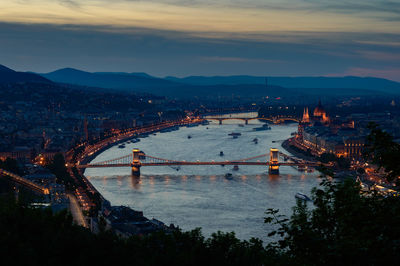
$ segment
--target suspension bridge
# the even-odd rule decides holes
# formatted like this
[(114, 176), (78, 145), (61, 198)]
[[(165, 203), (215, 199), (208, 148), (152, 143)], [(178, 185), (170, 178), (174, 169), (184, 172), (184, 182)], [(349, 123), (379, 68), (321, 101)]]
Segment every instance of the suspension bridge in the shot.
[[(138, 149), (133, 149), (132, 153), (121, 157), (99, 162), (90, 163), (88, 164), (76, 165), (77, 168), (91, 168), (114, 167), (131, 167), (132, 171), (132, 175), (140, 176), (140, 168), (147, 166), (188, 166), (201, 165), (205, 166), (210, 165), (218, 165), (222, 166), (229, 165), (237, 166), (241, 165), (254, 166), (267, 166), (270, 174), (279, 174), (279, 166), (315, 167), (323, 164), (317, 162), (305, 161), (285, 154), (274, 148), (272, 148), (269, 153), (264, 154), (242, 159), (235, 160), (215, 161), (191, 161), (166, 159), (148, 155)], [(280, 156), (284, 161), (279, 161)], [(267, 160), (269, 154), (269, 161)]]
[(214, 116), (207, 116), (202, 119), (209, 120), (213, 120), (218, 121), (221, 126), (224, 120), (239, 120), (244, 121), (246, 125), (247, 125), (249, 121), (254, 120), (261, 120), (270, 122), (274, 124), (280, 124), (285, 122), (286, 121), (300, 122), (301, 121), (298, 117), (292, 116), (283, 116), (263, 117), (234, 117)]

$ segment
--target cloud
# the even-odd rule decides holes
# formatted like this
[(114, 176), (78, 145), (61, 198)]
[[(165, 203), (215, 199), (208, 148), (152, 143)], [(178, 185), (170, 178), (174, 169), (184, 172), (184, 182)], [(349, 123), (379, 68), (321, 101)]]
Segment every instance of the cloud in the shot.
[(59, 1), (61, 5), (71, 8), (75, 9), (79, 9), (81, 8), (81, 4), (79, 2), (72, 0), (57, 0)]
[(380, 61), (393, 61), (395, 62), (400, 61), (400, 53), (394, 53), (378, 51), (372, 51), (366, 50), (368, 51), (359, 51), (358, 53), (362, 56), (368, 59)]
[(335, 31), (360, 32), (375, 31), (397, 33), (400, 16), (400, 3), (379, 0), (355, 0), (349, 1), (339, 0), (335, 1), (327, 0), (224, 0), (193, 0), (151, 0), (147, 1), (133, 0), (53, 0), (22, 0), (18, 1), (4, 1), (0, 6), (0, 21), (10, 22), (62, 24), (72, 23), (79, 25), (100, 25), (140, 27), (201, 33), (205, 31), (218, 32), (222, 34), (273, 31), (311, 31), (318, 32), (323, 31), (330, 32)]
[[(170, 5), (193, 7), (203, 7), (222, 8), (227, 7), (245, 9), (260, 9), (282, 11), (300, 11), (309, 13), (316, 12), (327, 12), (345, 14), (361, 15), (367, 13), (374, 13), (389, 14), (389, 17), (384, 15), (378, 16), (376, 17), (385, 20), (395, 20), (400, 19), (400, 3), (395, 1), (379, 0), (338, 0), (334, 1), (330, 0), (232, 0), (153, 0), (152, 2)], [(130, 2), (137, 2), (141, 0), (117, 0), (115, 1)]]
[(234, 57), (224, 57), (216, 56), (213, 56), (209, 57), (201, 57), (200, 59), (204, 61), (213, 62), (233, 62), (237, 63), (239, 62), (258, 63), (281, 63), (284, 61), (278, 60), (274, 60), (259, 58), (254, 58)]
[[(270, 76), (281, 75), (324, 75), (328, 73), (350, 74), (349, 69), (356, 73), (365, 74), (369, 73), (392, 79), (394, 74), (400, 67), (400, 60), (390, 60), (400, 54), (400, 46), (383, 46), (381, 42), (397, 43), (400, 39), (400, 35), (376, 33), (319, 32), (277, 32), (228, 34), (222, 35), (215, 32), (205, 32), (201, 35), (197, 32), (186, 32), (136, 27), (114, 27), (108, 26), (28, 24), (0, 23), (0, 32), (2, 37), (0, 43), (0, 63), (18, 70), (42, 72), (46, 72), (65, 67), (72, 67), (90, 71), (111, 71), (144, 72), (158, 76), (173, 75), (183, 76), (190, 75), (221, 75), (240, 74)], [(360, 71), (367, 67), (375, 70), (383, 69), (386, 71)], [(380, 40), (377, 44), (367, 40)]]

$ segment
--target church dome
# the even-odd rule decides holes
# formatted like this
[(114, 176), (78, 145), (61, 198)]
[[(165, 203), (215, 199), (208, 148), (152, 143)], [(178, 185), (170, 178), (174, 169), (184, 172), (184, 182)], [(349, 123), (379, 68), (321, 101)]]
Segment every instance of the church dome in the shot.
[(313, 114), (313, 116), (317, 117), (321, 117), (327, 114), (326, 113), (326, 112), (322, 106), (320, 100), (318, 103), (318, 106), (314, 109)]

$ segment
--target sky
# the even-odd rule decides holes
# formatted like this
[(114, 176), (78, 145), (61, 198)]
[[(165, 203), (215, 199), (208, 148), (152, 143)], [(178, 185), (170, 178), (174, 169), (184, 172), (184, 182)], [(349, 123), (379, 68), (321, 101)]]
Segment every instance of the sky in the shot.
[(0, 63), (18, 71), (49, 72), (60, 68), (71, 67), (88, 71), (145, 72), (156, 76), (223, 75), (293, 76), (341, 76), (348, 75), (381, 77), (400, 81), (400, 0), (191, 0), (0, 0)]

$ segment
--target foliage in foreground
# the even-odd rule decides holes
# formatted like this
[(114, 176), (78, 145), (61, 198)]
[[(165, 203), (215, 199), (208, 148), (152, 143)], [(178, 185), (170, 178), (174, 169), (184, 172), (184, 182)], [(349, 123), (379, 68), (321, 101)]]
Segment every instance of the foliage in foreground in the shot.
[(359, 184), (351, 180), (347, 180), (342, 183), (333, 183), (324, 179), (321, 188), (313, 188), (313, 198), (314, 206), (310, 209), (305, 201), (298, 201), (289, 220), (279, 216), (277, 210), (268, 209), (265, 220), (279, 225), (279, 229), (269, 235), (279, 234), (283, 237), (280, 241), (270, 244), (269, 248), (281, 253), (291, 264), (302, 265), (327, 265), (354, 264), (379, 265), (389, 263), (397, 263), (400, 258), (400, 199), (396, 197), (384, 197), (373, 192), (361, 193)]
[(366, 141), (366, 145), (364, 153), (364, 158), (370, 162), (385, 170), (386, 174), (386, 179), (391, 182), (399, 183), (400, 169), (400, 144), (394, 142), (393, 137), (388, 133), (380, 129), (378, 125), (374, 123), (370, 123), (368, 126), (370, 133), (367, 137)]
[(0, 201), (0, 255), (4, 258), (10, 258), (16, 263), (77, 265), (90, 264), (100, 260), (102, 264), (123, 265), (273, 265), (369, 264), (396, 263), (400, 258), (400, 200), (396, 197), (383, 197), (374, 193), (360, 194), (360, 188), (358, 184), (348, 180), (343, 183), (337, 184), (325, 180), (320, 188), (313, 190), (314, 207), (309, 207), (304, 201), (298, 201), (294, 208), (292, 217), (285, 219), (278, 215), (276, 210), (268, 209), (266, 222), (278, 223), (279, 229), (269, 235), (280, 234), (281, 240), (264, 247), (260, 240), (241, 241), (232, 233), (216, 233), (206, 240), (199, 229), (187, 232), (176, 232), (172, 234), (158, 233), (149, 236), (121, 239), (109, 232), (94, 235), (84, 228), (73, 225), (70, 215), (65, 212), (53, 214), (48, 210), (34, 209), (15, 203), (12, 196)]
[(176, 232), (172, 234), (166, 234), (162, 232), (143, 237), (133, 237), (129, 239), (121, 239), (109, 232), (96, 235), (81, 227), (73, 225), (71, 217), (67, 212), (52, 214), (50, 210), (34, 209), (14, 202), (13, 195), (0, 199), (0, 256), (13, 262), (13, 265), (34, 265), (38, 264), (53, 265), (91, 265), (100, 261), (102, 265), (230, 265), (254, 265), (269, 264), (265, 259), (269, 257), (260, 240), (241, 241), (235, 237), (234, 233), (216, 233), (208, 239), (204, 238), (199, 229), (188, 232)]

